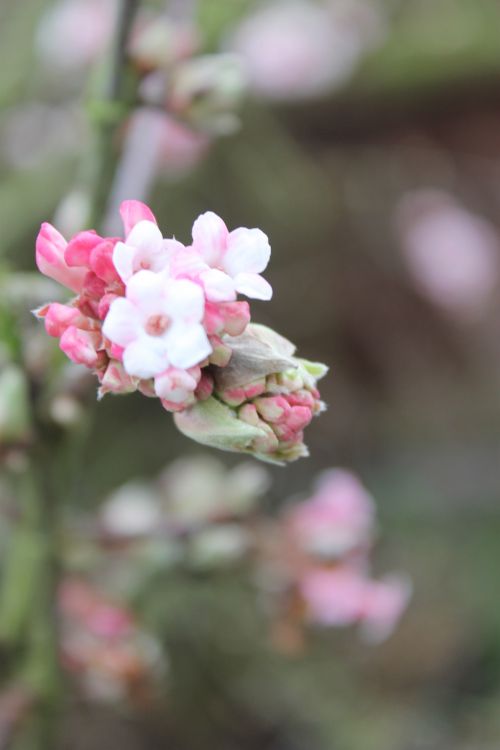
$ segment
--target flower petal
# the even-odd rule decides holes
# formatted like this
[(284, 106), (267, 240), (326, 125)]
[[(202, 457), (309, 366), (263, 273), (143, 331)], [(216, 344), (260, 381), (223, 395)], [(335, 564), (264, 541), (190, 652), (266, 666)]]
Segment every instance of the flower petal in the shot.
[(103, 335), (111, 341), (119, 346), (126, 347), (139, 336), (141, 330), (136, 308), (129, 300), (122, 297), (114, 299), (111, 305), (103, 324)]
[(168, 366), (167, 350), (164, 340), (147, 336), (141, 336), (126, 347), (123, 356), (123, 364), (126, 371), (129, 375), (135, 376), (141, 378), (151, 378), (163, 372)]
[(127, 237), (136, 224), (144, 220), (157, 224), (153, 213), (151, 211), (144, 203), (136, 200), (126, 200), (121, 203), (120, 208), (120, 212), (124, 225), (125, 237)]
[(202, 320), (204, 313), (204, 295), (200, 285), (185, 279), (171, 280), (166, 288), (166, 298), (165, 311), (173, 320), (185, 323), (198, 323)]
[(163, 245), (163, 237), (161, 232), (157, 225), (150, 221), (144, 220), (138, 222), (129, 233), (126, 239), (126, 244), (149, 253), (159, 252)]
[(200, 278), (203, 284), (206, 297), (209, 301), (216, 302), (234, 301), (236, 299), (235, 284), (229, 275), (217, 269), (210, 269), (200, 274)]
[(113, 263), (119, 275), (124, 282), (127, 282), (133, 274), (133, 263), (136, 252), (135, 248), (122, 242), (118, 242), (115, 247), (113, 253)]
[(176, 367), (186, 369), (198, 364), (211, 354), (212, 348), (202, 325), (191, 325), (175, 324), (168, 331), (164, 338), (167, 344), (169, 361)]
[(271, 300), (273, 292), (271, 285), (260, 275), (255, 273), (238, 273), (234, 278), (234, 286), (238, 292), (251, 298), (263, 300)]
[(78, 232), (69, 242), (65, 252), (65, 260), (68, 266), (75, 267), (89, 266), (90, 253), (96, 246), (103, 242), (103, 238), (98, 235), (94, 230)]
[(239, 228), (231, 232), (228, 239), (228, 248), (223, 260), (222, 265), (223, 269), (233, 277), (239, 273), (260, 273), (266, 268), (270, 258), (271, 250), (267, 236), (259, 229), (255, 229)]
[(203, 258), (210, 266), (214, 266), (218, 265), (222, 254), (226, 247), (228, 235), (228, 230), (224, 222), (218, 215), (210, 211), (199, 216), (194, 223), (192, 230), (193, 246), (196, 251), (200, 253)]
[(141, 270), (132, 276), (127, 284), (126, 291), (127, 299), (131, 300), (134, 304), (144, 310), (145, 313), (156, 306), (161, 305), (166, 287), (167, 283), (165, 275), (160, 273), (155, 273), (149, 270)]

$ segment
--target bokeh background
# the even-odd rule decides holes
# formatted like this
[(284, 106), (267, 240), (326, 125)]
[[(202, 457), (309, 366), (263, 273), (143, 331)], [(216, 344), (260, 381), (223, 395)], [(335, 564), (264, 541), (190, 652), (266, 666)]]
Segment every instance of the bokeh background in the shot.
[[(268, 277), (275, 291), (272, 304), (255, 304), (253, 318), (288, 335), (306, 358), (324, 361), (332, 368), (321, 389), (329, 410), (308, 429), (311, 458), (271, 471), (273, 483), (267, 503), (270, 510), (295, 492), (306, 492), (316, 472), (335, 465), (355, 469), (377, 500), (382, 533), (376, 565), (408, 571), (415, 587), (412, 602), (398, 629), (387, 642), (374, 648), (361, 643), (355, 634), (332, 631), (313, 637), (300, 657), (272, 653), (249, 594), (236, 575), (187, 577), (169, 589), (156, 580), (140, 606), (169, 649), (174, 686), (160, 711), (131, 714), (76, 703), (68, 714), (66, 748), (92, 750), (118, 743), (126, 750), (267, 748), (277, 750), (496, 750), (500, 745), (500, 505), (500, 301), (500, 7), (496, 0), (388, 0), (258, 3), (251, 0), (200, 0), (197, 11), (204, 50), (232, 49), (246, 56), (251, 80), (236, 132), (214, 140), (194, 162), (158, 170), (149, 201), (162, 227), (187, 242), (193, 218), (209, 208), (224, 217), (229, 226), (259, 226), (270, 236), (273, 252)], [(34, 270), (34, 239), (41, 221), (50, 220), (77, 180), (89, 133), (83, 105), (91, 74), (47, 27), (48, 0), (2, 0), (0, 12), (0, 268)], [(85, 472), (75, 478), (82, 508), (92, 508), (124, 480), (155, 476), (171, 459), (200, 451), (175, 431), (172, 421), (155, 401), (137, 395), (106, 399), (94, 410), (92, 436), (85, 450)]]

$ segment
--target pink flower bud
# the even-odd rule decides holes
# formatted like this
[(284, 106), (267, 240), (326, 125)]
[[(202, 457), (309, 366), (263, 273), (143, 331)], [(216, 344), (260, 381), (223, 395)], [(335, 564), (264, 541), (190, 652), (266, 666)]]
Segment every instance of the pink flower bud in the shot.
[(58, 303), (53, 303), (43, 307), (43, 312), (39, 310), (38, 315), (44, 319), (45, 326), (47, 333), (51, 336), (59, 338), (69, 326), (75, 326), (80, 329), (85, 330), (95, 330), (97, 327), (92, 320), (82, 314), (78, 308)]
[(106, 356), (104, 352), (97, 350), (100, 346), (102, 337), (100, 333), (86, 331), (79, 329), (74, 326), (70, 326), (63, 333), (60, 340), (60, 348), (72, 361), (78, 364), (82, 364), (91, 369), (105, 362)]
[(191, 368), (189, 371), (171, 367), (163, 373), (155, 378), (155, 393), (160, 398), (165, 409), (174, 412), (180, 411), (195, 403), (195, 392), (201, 375), (201, 371), (199, 367)]
[(137, 387), (137, 380), (127, 374), (121, 362), (114, 360), (110, 360), (109, 364), (104, 372), (100, 381), (100, 385), (98, 397), (101, 398), (108, 393), (120, 394), (134, 392)]
[(100, 301), (106, 292), (107, 288), (105, 281), (97, 276), (93, 271), (90, 271), (86, 274), (82, 291), (84, 297), (99, 301)]
[(339, 469), (335, 469), (324, 473), (317, 483), (317, 488), (312, 497), (296, 505), (289, 513), (287, 518), (290, 535), (296, 545), (308, 554), (323, 558), (335, 558), (352, 552), (357, 549), (366, 548), (370, 543), (373, 535), (374, 517), (374, 504), (371, 497), (358, 479), (352, 473)]
[(36, 241), (36, 262), (39, 269), (43, 274), (78, 293), (82, 288), (87, 269), (83, 268), (69, 268), (65, 260), (65, 252), (67, 245), (66, 241), (58, 231), (53, 226), (48, 223), (43, 223)]
[(91, 251), (89, 257), (89, 263), (90, 267), (97, 277), (109, 285), (118, 285), (119, 288), (123, 289), (123, 283), (113, 263), (113, 251), (117, 241), (112, 239), (107, 239), (96, 245)]
[(104, 320), (106, 316), (113, 301), (119, 297), (113, 293), (108, 293), (103, 295), (99, 302), (98, 307), (98, 316), (100, 320)]
[(90, 262), (90, 254), (93, 249), (103, 241), (103, 238), (98, 235), (94, 230), (78, 232), (69, 242), (66, 248), (64, 256), (68, 266), (73, 267), (84, 267), (89, 268)]
[(220, 367), (224, 367), (229, 363), (232, 352), (230, 345), (223, 342), (220, 337), (214, 335), (209, 337), (209, 340), (212, 347), (212, 352), (209, 358), (209, 363)]
[(206, 372), (202, 372), (201, 377), (195, 392), (196, 400), (199, 401), (203, 401), (207, 399), (213, 394), (214, 384), (212, 376)]
[(239, 301), (237, 302), (213, 303), (207, 302), (205, 308), (204, 326), (209, 334), (220, 334), (225, 333), (231, 336), (241, 335), (250, 321), (250, 311), (249, 304), (245, 301)]

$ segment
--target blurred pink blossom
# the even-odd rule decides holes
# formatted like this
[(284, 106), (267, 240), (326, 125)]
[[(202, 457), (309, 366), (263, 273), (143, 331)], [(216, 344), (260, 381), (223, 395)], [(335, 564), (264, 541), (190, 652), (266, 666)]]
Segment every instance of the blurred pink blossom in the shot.
[(490, 222), (461, 206), (453, 196), (439, 190), (425, 189), (408, 194), (402, 200), (397, 211), (397, 224), (407, 267), (419, 289), (436, 304), (464, 318), (474, 318), (484, 310), (498, 285), (500, 264), (500, 237), (496, 229)]
[(91, 584), (76, 578), (67, 578), (60, 587), (58, 602), (61, 627), (61, 647), (63, 664), (71, 672), (75, 674), (83, 690), (90, 698), (115, 702), (131, 699), (149, 693), (154, 681), (164, 667), (164, 659), (158, 643), (148, 634), (139, 628), (132, 613), (126, 608), (111, 601)]
[(160, 174), (167, 177), (175, 176), (186, 173), (195, 168), (207, 152), (211, 142), (210, 137), (206, 134), (198, 132), (169, 116), (165, 114), (163, 118), (163, 124), (160, 143)]
[(370, 641), (383, 640), (393, 631), (407, 604), (411, 588), (405, 579), (394, 576), (381, 581), (375, 581), (369, 578), (363, 570), (346, 566), (340, 566), (335, 568), (313, 568), (302, 577), (299, 583), (300, 592), (304, 599), (309, 619), (316, 624), (324, 626), (346, 626), (358, 623), (362, 624), (362, 634)]
[(241, 55), (245, 62), (251, 85), (261, 95), (275, 99), (299, 99), (320, 95), (340, 85), (349, 78), (364, 54), (378, 43), (383, 35), (384, 25), (380, 10), (375, 3), (369, 3), (362, 0), (332, 0), (320, 4), (309, 0), (273, 0), (263, 4), (251, 15), (244, 19), (233, 33), (229, 43), (231, 49)]
[(342, 556), (360, 546), (364, 547), (371, 541), (374, 521), (374, 504), (371, 497), (358, 479), (350, 472), (338, 468), (324, 473), (317, 482), (315, 494), (309, 499), (294, 506), (288, 514), (289, 528), (294, 538), (307, 553), (323, 556)]

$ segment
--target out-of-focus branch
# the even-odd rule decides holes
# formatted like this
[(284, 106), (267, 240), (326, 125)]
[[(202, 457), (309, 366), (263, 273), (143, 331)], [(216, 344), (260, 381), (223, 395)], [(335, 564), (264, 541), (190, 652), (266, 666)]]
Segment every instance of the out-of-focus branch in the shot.
[(116, 139), (117, 131), (134, 105), (136, 82), (134, 72), (129, 64), (127, 48), (131, 30), (140, 4), (140, 0), (121, 0), (110, 58), (109, 68), (102, 98), (91, 102), (89, 106), (90, 115), (96, 127), (95, 145), (93, 157), (90, 194), (89, 225), (99, 229), (106, 214), (109, 198), (120, 154)]

